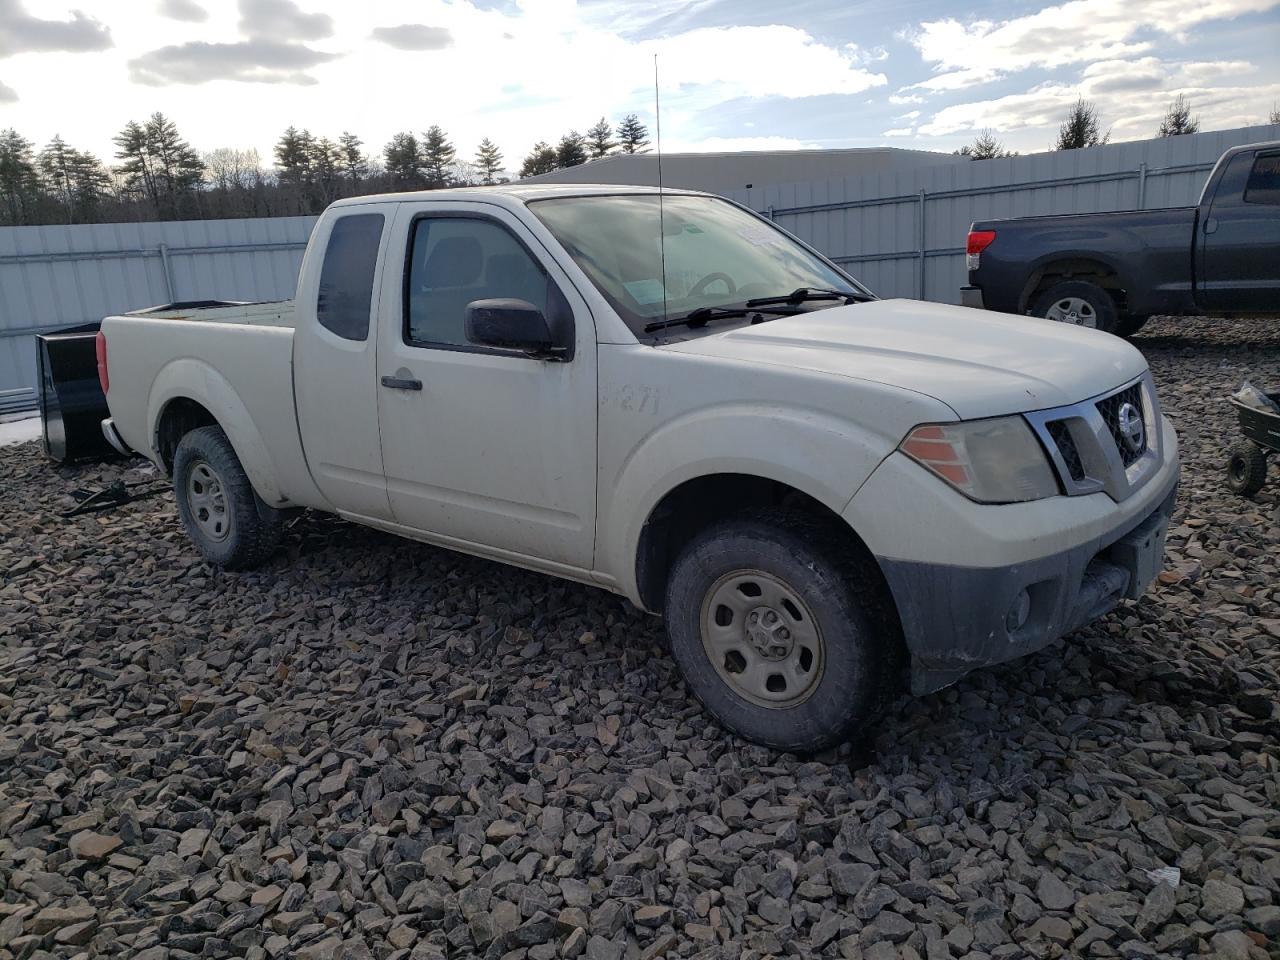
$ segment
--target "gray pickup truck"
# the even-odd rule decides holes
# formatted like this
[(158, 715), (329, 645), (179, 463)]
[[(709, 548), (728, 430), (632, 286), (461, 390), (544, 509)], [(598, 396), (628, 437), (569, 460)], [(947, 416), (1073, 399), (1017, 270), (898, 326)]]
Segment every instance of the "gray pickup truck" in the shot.
[(1128, 337), (1154, 315), (1280, 316), (1280, 140), (1231, 148), (1221, 157), (1209, 175), (1197, 206), (1140, 211), (974, 221), (967, 238), (968, 285), (962, 288), (962, 302), (967, 306), (1060, 320)]

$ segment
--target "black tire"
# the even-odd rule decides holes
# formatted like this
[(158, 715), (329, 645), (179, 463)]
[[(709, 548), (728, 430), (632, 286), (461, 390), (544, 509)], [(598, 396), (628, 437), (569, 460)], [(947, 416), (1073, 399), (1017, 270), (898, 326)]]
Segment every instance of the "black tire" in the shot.
[(1128, 338), (1134, 335), (1144, 327), (1150, 318), (1145, 316), (1137, 317), (1125, 315), (1121, 318), (1115, 331), (1115, 335), (1125, 338)]
[[(665, 596), (665, 619), (674, 655), (692, 692), (723, 726), (755, 743), (795, 753), (815, 753), (848, 740), (873, 718), (891, 685), (901, 643), (895, 617), (890, 616), (880, 574), (834, 539), (821, 524), (802, 515), (751, 515), (712, 525), (688, 543), (672, 566)], [(718, 617), (727, 607), (710, 608), (727, 580), (741, 575), (779, 582), (792, 591), (800, 606), (782, 601), (782, 622), (796, 630), (793, 647), (801, 647), (800, 624), (810, 615), (817, 630), (821, 651), (811, 651), (810, 660), (819, 670), (801, 675), (808, 692), (797, 702), (769, 705), (754, 702), (739, 688), (747, 683), (730, 675), (734, 656), (750, 655), (752, 661), (739, 668), (741, 677), (762, 675), (778, 664), (747, 648), (752, 645), (747, 611), (730, 612), (730, 620), (711, 630), (741, 630), (740, 650), (729, 650), (718, 667), (703, 638), (703, 615)], [(803, 650), (794, 669), (803, 670)], [(785, 688), (768, 696), (787, 696)]]
[(1226, 471), (1228, 488), (1239, 495), (1252, 496), (1261, 490), (1265, 484), (1267, 473), (1267, 459), (1265, 451), (1258, 445), (1250, 440), (1234, 446), (1229, 452)]
[(174, 456), (173, 482), (179, 513), (187, 533), (199, 552), (207, 561), (228, 570), (242, 570), (258, 566), (271, 555), (279, 543), (282, 527), (280, 513), (266, 505), (256, 494), (224, 432), (218, 426), (206, 426), (189, 431), (179, 443)]
[(1034, 300), (1030, 311), (1032, 315), (1045, 318), (1063, 320), (1063, 315), (1079, 317), (1078, 321), (1064, 320), (1111, 333), (1117, 333), (1121, 322), (1115, 302), (1105, 289), (1091, 282), (1071, 280), (1059, 282), (1040, 293)]

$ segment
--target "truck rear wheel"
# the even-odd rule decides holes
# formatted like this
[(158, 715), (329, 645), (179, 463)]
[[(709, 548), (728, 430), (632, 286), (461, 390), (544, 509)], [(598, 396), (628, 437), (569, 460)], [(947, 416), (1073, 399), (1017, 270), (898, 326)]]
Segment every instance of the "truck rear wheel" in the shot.
[(884, 629), (884, 612), (871, 575), (818, 524), (802, 516), (785, 515), (772, 517), (750, 516), (717, 524), (700, 533), (687, 545), (673, 565), (665, 596), (665, 618), (674, 654), (693, 693), (722, 725), (747, 739), (782, 750), (803, 753), (816, 752), (848, 740), (874, 713), (886, 683), (886, 666), (893, 661), (896, 638)]
[(279, 543), (281, 528), (279, 513), (262, 502), (255, 492), (224, 432), (218, 426), (204, 426), (184, 434), (175, 452), (173, 482), (179, 513), (187, 533), (201, 555), (210, 562), (229, 570), (247, 569), (258, 565), (271, 554)]
[(1091, 282), (1071, 280), (1057, 283), (1047, 289), (1035, 298), (1030, 311), (1033, 315), (1061, 322), (1070, 323), (1115, 334), (1119, 328), (1120, 320), (1115, 302), (1105, 289)]

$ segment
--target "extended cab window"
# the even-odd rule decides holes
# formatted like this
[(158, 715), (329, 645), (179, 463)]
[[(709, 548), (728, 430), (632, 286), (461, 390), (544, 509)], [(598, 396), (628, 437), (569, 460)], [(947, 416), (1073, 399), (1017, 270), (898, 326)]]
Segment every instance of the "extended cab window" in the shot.
[(333, 225), (321, 269), (317, 307), (317, 317), (322, 326), (344, 339), (362, 341), (367, 339), (376, 262), (384, 221), (383, 214), (356, 214), (339, 218)]
[(1244, 202), (1274, 205), (1280, 205), (1280, 154), (1272, 154), (1258, 157), (1254, 162), (1247, 181), (1244, 196)]
[(467, 305), (478, 299), (511, 298), (527, 301), (550, 316), (549, 295), (555, 288), (536, 261), (505, 227), (487, 219), (454, 217), (426, 217), (414, 223), (406, 292), (406, 341), (426, 345), (469, 346), (464, 325)]

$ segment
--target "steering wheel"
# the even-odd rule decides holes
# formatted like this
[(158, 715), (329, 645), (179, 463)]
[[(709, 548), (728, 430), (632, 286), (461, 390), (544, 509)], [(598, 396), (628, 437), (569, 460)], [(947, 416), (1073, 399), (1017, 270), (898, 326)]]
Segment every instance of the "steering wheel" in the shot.
[(732, 278), (723, 272), (713, 272), (701, 278), (688, 292), (688, 297), (694, 297), (704, 293), (706, 287), (717, 281), (722, 281), (728, 289), (728, 294), (733, 297), (737, 292), (736, 284)]

